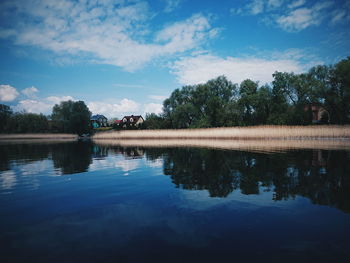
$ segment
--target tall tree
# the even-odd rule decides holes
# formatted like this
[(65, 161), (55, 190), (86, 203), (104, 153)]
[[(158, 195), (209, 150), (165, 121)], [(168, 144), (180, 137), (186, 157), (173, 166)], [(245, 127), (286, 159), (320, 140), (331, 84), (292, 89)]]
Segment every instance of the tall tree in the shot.
[(242, 108), (243, 114), (243, 120), (244, 124), (248, 125), (252, 125), (256, 123), (257, 106), (257, 102), (258, 96), (257, 97), (258, 86), (258, 82), (255, 82), (249, 79), (247, 79), (241, 82), (239, 91), (240, 95), (239, 104)]
[(83, 101), (76, 101), (76, 102), (69, 100), (70, 101), (65, 101), (55, 105), (53, 108), (52, 116), (52, 120), (58, 122), (62, 124), (62, 132), (75, 133), (80, 135), (86, 133), (90, 132), (90, 121), (91, 113), (86, 105)]
[(237, 85), (236, 85), (229, 81), (223, 76), (218, 77), (218, 78), (211, 80), (206, 83), (193, 86), (185, 86), (181, 89), (176, 89), (169, 98), (164, 101), (164, 118), (170, 120), (171, 128), (205, 127), (212, 127), (225, 126), (230, 120), (230, 114), (231, 104), (237, 92)]
[(337, 104), (336, 111), (336, 115), (335, 117), (337, 122), (341, 124), (345, 124), (350, 122), (350, 57), (346, 58), (335, 65), (331, 73), (331, 77), (330, 79), (331, 83), (330, 98), (334, 100), (334, 104)]
[(315, 91), (317, 98), (324, 106), (329, 114), (330, 122), (334, 124), (343, 124), (350, 123), (350, 57), (342, 60), (335, 65), (327, 66), (324, 65), (311, 68), (308, 74), (313, 82), (313, 87), (315, 87)]

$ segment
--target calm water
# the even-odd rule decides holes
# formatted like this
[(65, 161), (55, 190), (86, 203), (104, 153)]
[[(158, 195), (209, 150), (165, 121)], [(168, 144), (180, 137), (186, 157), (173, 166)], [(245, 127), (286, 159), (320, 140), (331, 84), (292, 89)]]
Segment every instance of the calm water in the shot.
[(0, 262), (297, 262), (350, 262), (350, 151), (323, 151), (319, 150), (293, 151), (272, 154), (187, 148), (125, 148), (113, 146), (107, 147), (84, 142), (70, 143), (42, 144), (0, 144)]

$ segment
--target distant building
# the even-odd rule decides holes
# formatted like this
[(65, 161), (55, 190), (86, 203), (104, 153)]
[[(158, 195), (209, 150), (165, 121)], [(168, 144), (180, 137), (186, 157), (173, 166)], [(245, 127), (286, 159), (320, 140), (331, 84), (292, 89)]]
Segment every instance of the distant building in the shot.
[(130, 116), (124, 116), (121, 121), (119, 125), (123, 128), (132, 127), (137, 127), (141, 125), (144, 121), (143, 117), (140, 115), (132, 115)]
[(108, 127), (108, 120), (104, 115), (96, 114), (98, 115), (93, 115), (90, 120), (91, 124), (93, 128), (106, 127)]
[(329, 114), (327, 110), (321, 105), (317, 104), (308, 104), (310, 105), (305, 105), (304, 109), (305, 113), (306, 111), (310, 111), (312, 115), (312, 123), (316, 124), (317, 123), (329, 123)]

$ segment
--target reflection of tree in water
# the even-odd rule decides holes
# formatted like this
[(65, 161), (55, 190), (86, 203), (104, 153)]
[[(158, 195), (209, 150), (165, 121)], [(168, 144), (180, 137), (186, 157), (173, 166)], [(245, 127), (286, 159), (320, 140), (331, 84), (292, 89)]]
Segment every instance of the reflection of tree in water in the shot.
[(125, 148), (123, 147), (119, 149), (119, 153), (122, 154), (125, 158), (130, 159), (138, 159), (143, 158), (144, 154), (144, 149), (142, 148)]
[(164, 157), (164, 173), (171, 176), (173, 183), (179, 188), (200, 190), (207, 189), (211, 197), (225, 197), (238, 187), (243, 194), (258, 194), (261, 190), (274, 192), (273, 199), (278, 200), (293, 198), (297, 195), (308, 197), (316, 204), (335, 206), (350, 213), (350, 156), (348, 151), (299, 151), (283, 153), (267, 154), (232, 151), (225, 151), (197, 149), (168, 149)]
[[(311, 199), (313, 203), (318, 204), (334, 206), (346, 212), (350, 212), (350, 163), (349, 165), (350, 157), (349, 152), (341, 151), (334, 151), (330, 152), (323, 152), (325, 153), (322, 158), (328, 158), (326, 159), (321, 159), (321, 163), (327, 161), (325, 166), (314, 165), (311, 169), (304, 168), (299, 176), (299, 183), (296, 189), (297, 193)], [(315, 159), (310, 161), (315, 163)], [(301, 162), (304, 160), (298, 160)]]
[(103, 158), (108, 156), (109, 155), (122, 155), (127, 159), (139, 159), (144, 157), (145, 152), (144, 148), (138, 147), (125, 147), (109, 146), (93, 144), (93, 157), (96, 158)]
[(207, 189), (212, 197), (218, 196), (221, 197), (225, 197), (238, 186), (237, 177), (234, 173), (232, 166), (235, 160), (231, 160), (226, 157), (227, 152), (212, 150), (184, 149), (170, 149), (165, 157), (164, 164), (164, 173), (171, 176), (173, 182), (177, 187), (181, 187), (185, 189), (194, 189), (198, 190)]
[(47, 145), (43, 144), (0, 144), (0, 171), (10, 170), (10, 162), (13, 161), (17, 163), (27, 163), (47, 159), (50, 151)]
[(164, 158), (164, 174), (169, 175), (176, 186), (186, 189), (207, 190), (212, 197), (226, 197), (236, 189), (240, 189), (242, 194), (258, 194), (262, 191), (272, 191), (274, 201), (292, 198), (299, 195), (309, 198), (315, 204), (334, 206), (346, 212), (350, 212), (350, 152), (342, 151), (323, 151), (319, 150), (297, 151), (282, 153), (266, 154), (247, 152), (184, 148), (150, 148), (146, 149), (138, 147), (131, 148), (125, 147), (96, 146), (87, 142), (75, 142), (73, 143), (38, 144), (3, 144), (0, 148), (0, 171), (9, 170), (11, 162), (24, 163), (47, 159), (51, 155), (55, 168), (60, 168), (63, 174), (69, 174), (87, 171), (93, 158), (104, 158), (111, 154), (122, 155), (126, 158), (140, 158), (145, 155), (148, 160), (153, 161), (160, 158)]
[(10, 170), (10, 162), (23, 163), (28, 163), (48, 159), (51, 152), (51, 156), (55, 167), (61, 169), (62, 173), (66, 174), (82, 172), (86, 172), (92, 160), (92, 150), (91, 143), (83, 142), (74, 142), (72, 143), (63, 143), (41, 144), (37, 143), (9, 144), (2, 144), (0, 148), (0, 171)]
[(87, 171), (92, 161), (92, 147), (91, 143), (78, 141), (78, 142), (51, 145), (52, 154), (52, 158), (55, 168), (60, 168), (63, 174), (69, 174), (83, 172)]

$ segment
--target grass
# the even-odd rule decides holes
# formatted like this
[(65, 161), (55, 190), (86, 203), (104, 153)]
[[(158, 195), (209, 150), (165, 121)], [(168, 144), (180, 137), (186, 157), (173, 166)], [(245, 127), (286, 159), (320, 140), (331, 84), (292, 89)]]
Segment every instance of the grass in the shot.
[(98, 133), (93, 136), (93, 140), (110, 139), (116, 139), (120, 140), (125, 139), (173, 139), (228, 139), (245, 140), (268, 139), (314, 139), (337, 138), (350, 138), (350, 126), (342, 126), (328, 125), (326, 126), (263, 126), (241, 127), (218, 128), (198, 129), (149, 130), (130, 130)]
[(95, 128), (94, 131), (98, 132), (102, 132), (109, 131), (113, 129), (112, 127), (98, 127), (100, 128)]

